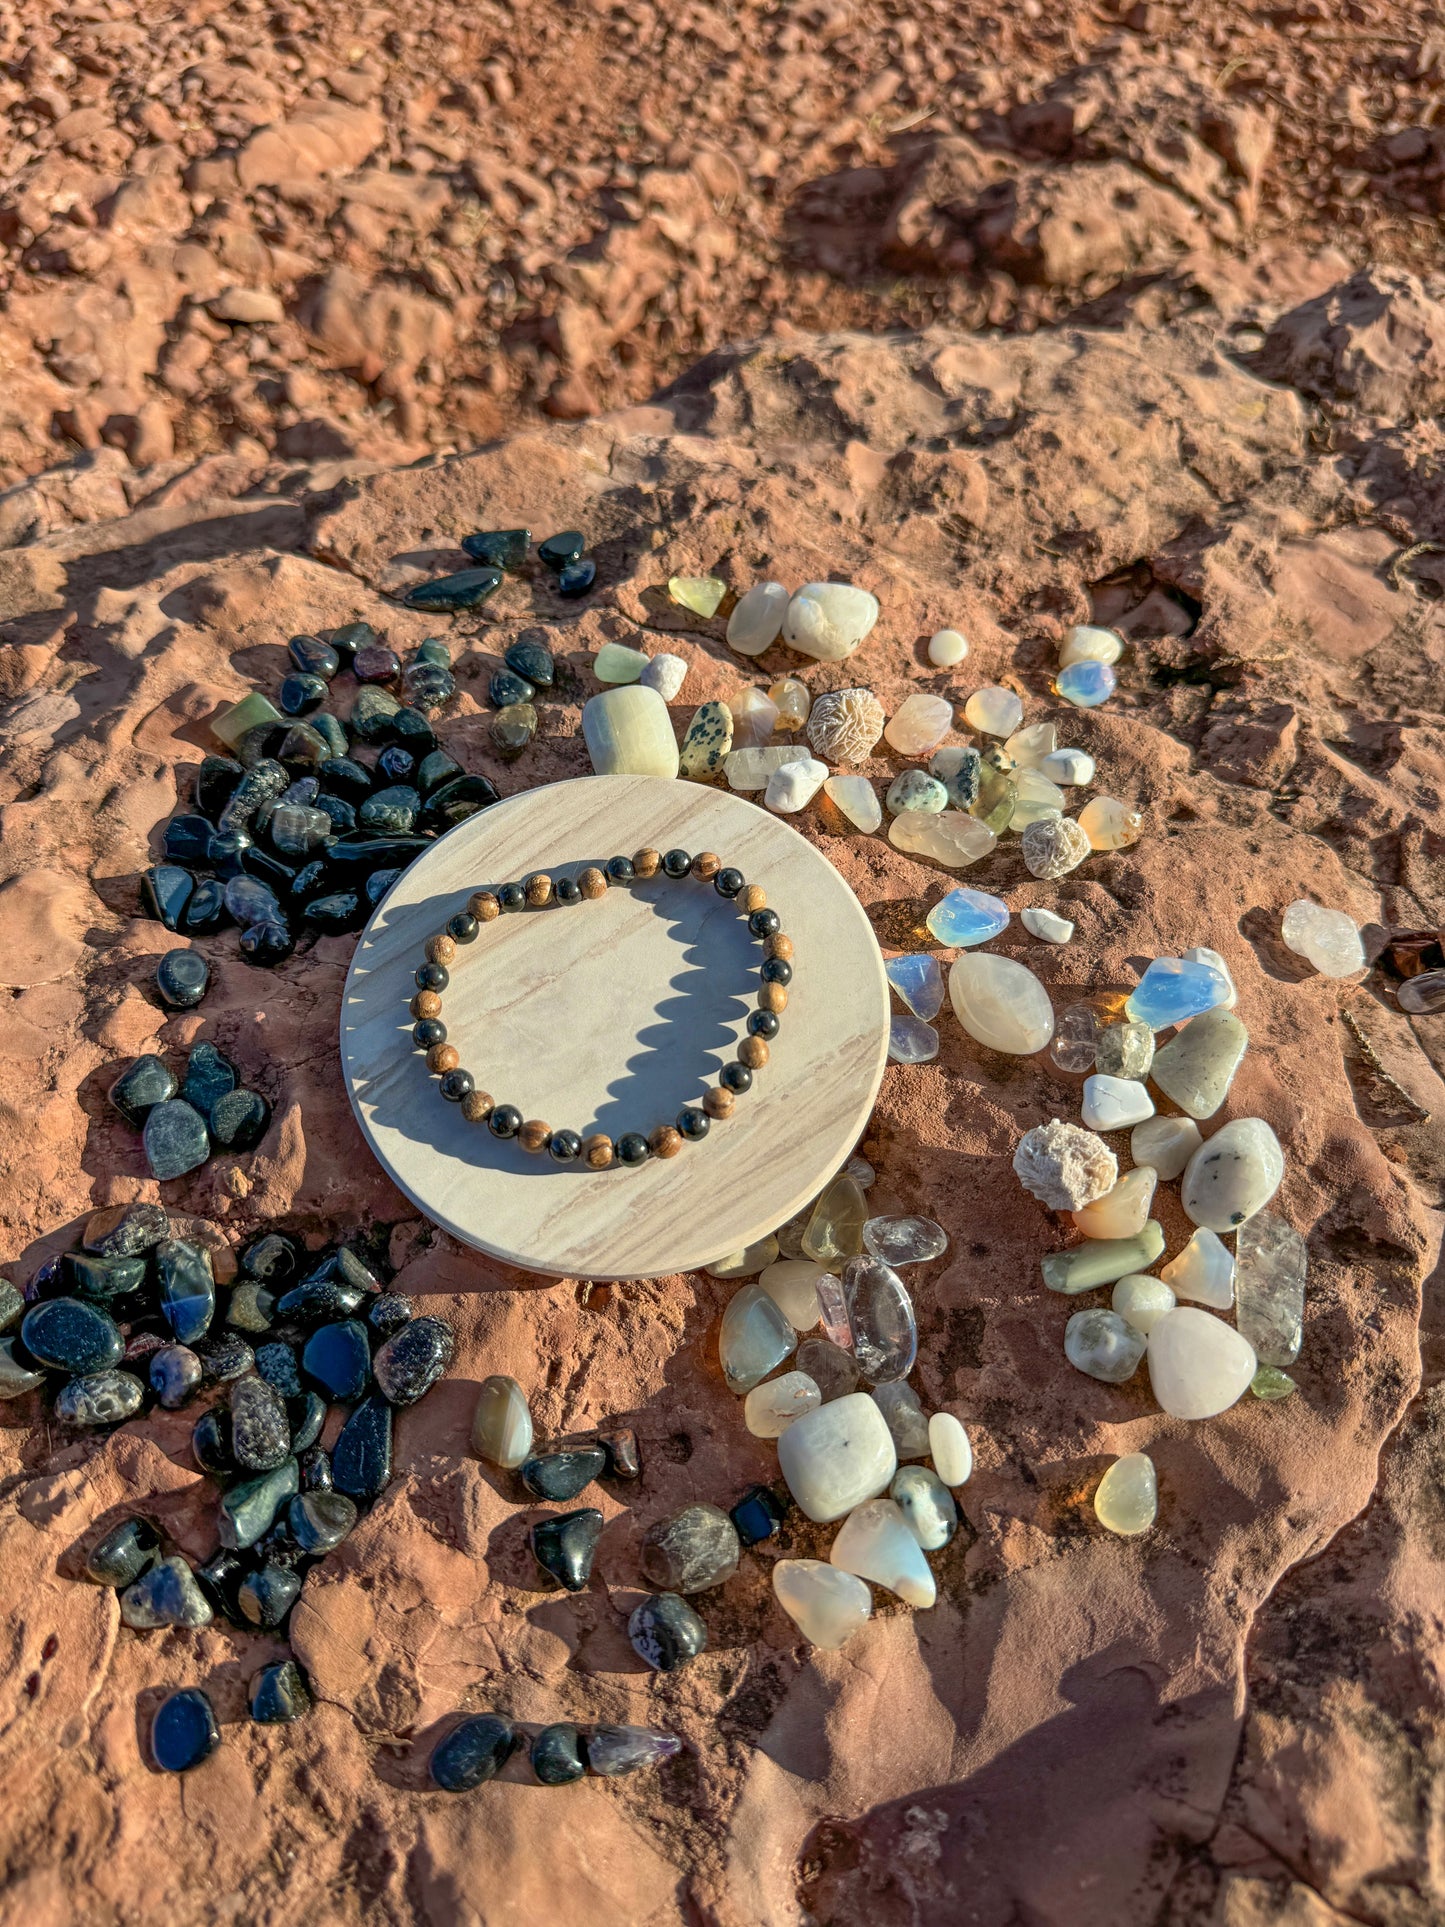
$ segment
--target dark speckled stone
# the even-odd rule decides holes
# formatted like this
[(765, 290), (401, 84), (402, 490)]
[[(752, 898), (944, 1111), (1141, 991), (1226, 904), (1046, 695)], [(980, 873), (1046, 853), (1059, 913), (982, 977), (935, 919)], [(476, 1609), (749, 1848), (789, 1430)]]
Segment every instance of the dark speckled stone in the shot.
[(187, 1058), (184, 1078), (180, 1095), (201, 1114), (207, 1115), (218, 1097), (236, 1088), (240, 1080), (236, 1066), (210, 1042), (200, 1042), (193, 1046)]
[(454, 1353), (454, 1338), (451, 1328), (437, 1317), (412, 1318), (377, 1351), (373, 1367), (378, 1387), (392, 1405), (409, 1405), (419, 1400), (444, 1373)]
[(171, 1694), (157, 1709), (152, 1725), (151, 1748), (155, 1763), (164, 1771), (180, 1773), (200, 1765), (220, 1744), (220, 1733), (210, 1701), (199, 1688), (186, 1688)]
[(82, 1375), (99, 1372), (118, 1364), (124, 1351), (124, 1339), (114, 1320), (96, 1305), (76, 1298), (54, 1298), (31, 1307), (21, 1326), (21, 1339), (34, 1361), (47, 1368)]
[(368, 1501), (378, 1496), (390, 1479), (392, 1467), (392, 1410), (383, 1398), (372, 1396), (362, 1401), (350, 1415), (332, 1451), (332, 1478), (335, 1489), (358, 1501)]
[(280, 1627), (300, 1593), (302, 1581), (296, 1573), (282, 1566), (267, 1563), (243, 1579), (237, 1591), (238, 1606), (243, 1617), (253, 1625), (268, 1628)]
[(279, 1340), (273, 1340), (256, 1347), (257, 1370), (262, 1379), (268, 1381), (285, 1398), (298, 1395), (302, 1389), (297, 1358), (291, 1346)]
[(503, 583), (502, 570), (492, 566), (482, 566), (442, 577), (416, 586), (407, 592), (405, 599), (408, 606), (419, 609), (441, 611), (463, 611), (478, 607), (492, 596)]
[(93, 1547), (86, 1561), (86, 1575), (97, 1583), (116, 1588), (128, 1587), (153, 1564), (160, 1545), (160, 1536), (149, 1522), (140, 1518), (127, 1518), (112, 1528)]
[(244, 1469), (258, 1472), (270, 1470), (282, 1463), (290, 1453), (291, 1428), (283, 1394), (263, 1377), (240, 1378), (232, 1384), (230, 1395), (232, 1434), (231, 1452), (236, 1464)]
[(530, 1761), (534, 1775), (540, 1783), (551, 1786), (570, 1783), (582, 1777), (585, 1771), (580, 1731), (576, 1726), (566, 1723), (557, 1723), (546, 1727), (534, 1737), (531, 1746)]
[(108, 1207), (93, 1213), (86, 1221), (82, 1240), (85, 1251), (104, 1257), (132, 1256), (152, 1248), (170, 1235), (171, 1226), (168, 1213), (157, 1203), (137, 1202), (131, 1204)]
[(252, 1721), (263, 1724), (288, 1724), (300, 1719), (311, 1709), (312, 1701), (301, 1670), (294, 1660), (287, 1659), (265, 1666), (252, 1680), (250, 1688), (250, 1710)]
[(177, 1086), (175, 1075), (157, 1054), (147, 1053), (137, 1058), (110, 1087), (108, 1095), (111, 1105), (136, 1129), (143, 1128), (147, 1115), (156, 1105), (174, 1096)]
[(209, 1156), (211, 1147), (205, 1119), (184, 1100), (171, 1099), (154, 1106), (147, 1114), (143, 1131), (143, 1146), (152, 1175), (161, 1182), (179, 1178), (198, 1168)]
[(469, 1790), (491, 1779), (506, 1763), (521, 1742), (508, 1722), (494, 1715), (479, 1715), (466, 1719), (448, 1733), (437, 1745), (430, 1759), (430, 1772), (433, 1783), (443, 1790), (458, 1792)]

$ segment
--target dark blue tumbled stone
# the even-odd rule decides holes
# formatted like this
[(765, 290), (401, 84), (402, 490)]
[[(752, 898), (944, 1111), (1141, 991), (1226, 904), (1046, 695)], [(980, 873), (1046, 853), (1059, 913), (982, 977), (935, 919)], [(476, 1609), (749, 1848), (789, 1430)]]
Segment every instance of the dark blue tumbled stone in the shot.
[(372, 1367), (366, 1328), (356, 1320), (349, 1319), (319, 1327), (307, 1341), (302, 1357), (302, 1370), (324, 1395), (339, 1402), (351, 1403), (362, 1397), (370, 1380)]
[(515, 572), (525, 566), (531, 541), (531, 532), (523, 527), (510, 529), (479, 531), (463, 537), (460, 545), (464, 552), (476, 561), (496, 569)]
[(169, 929), (177, 929), (196, 883), (190, 872), (172, 864), (156, 864), (143, 871), (141, 887), (143, 907)]
[(179, 926), (181, 932), (188, 935), (209, 934), (220, 928), (226, 918), (224, 884), (216, 878), (206, 878), (199, 881), (187, 904)]
[(207, 1379), (225, 1382), (232, 1381), (254, 1370), (254, 1351), (250, 1345), (236, 1332), (222, 1332), (196, 1341), (194, 1347), (201, 1360)]
[(410, 832), (421, 808), (421, 797), (411, 785), (396, 784), (375, 792), (359, 806), (358, 823), (367, 829), (386, 836), (404, 836)]
[(296, 1573), (279, 1565), (268, 1563), (248, 1575), (238, 1587), (237, 1600), (241, 1615), (253, 1625), (268, 1628), (280, 1627), (300, 1592), (302, 1581)]
[(382, 1294), (372, 1298), (367, 1311), (367, 1320), (373, 1330), (384, 1340), (392, 1338), (414, 1316), (410, 1299), (398, 1294)]
[(415, 768), (415, 759), (410, 750), (397, 742), (386, 746), (377, 757), (376, 768), (379, 779), (383, 777), (388, 784), (409, 783)]
[(585, 1771), (581, 1737), (578, 1727), (569, 1723), (557, 1723), (546, 1727), (536, 1735), (531, 1744), (530, 1762), (534, 1775), (542, 1785), (568, 1784), (582, 1777)]
[(190, 1009), (200, 1005), (209, 983), (209, 968), (204, 957), (196, 950), (177, 949), (164, 954), (156, 968), (156, 983), (162, 1001), (171, 1009)]
[(214, 827), (204, 815), (195, 814), (173, 817), (167, 825), (164, 837), (164, 852), (167, 862), (179, 865), (190, 865), (207, 862), (210, 841), (215, 833)]
[[(241, 861), (245, 875), (270, 888), (274, 895), (283, 895), (293, 881), (301, 859), (291, 862), (284, 862), (277, 856), (254, 845), (242, 853)], [(325, 847), (318, 844), (318, 854)]]
[(469, 1790), (491, 1779), (506, 1763), (521, 1742), (508, 1722), (494, 1715), (471, 1716), (454, 1728), (439, 1742), (431, 1756), (430, 1773), (433, 1782), (439, 1789), (456, 1792)]
[(233, 758), (208, 754), (203, 759), (196, 772), (192, 795), (195, 810), (214, 824), (245, 774), (243, 765)]
[(536, 688), (530, 681), (510, 670), (504, 670), (492, 675), (488, 685), (488, 700), (497, 709), (516, 703), (530, 702), (536, 693)]
[(344, 1245), (339, 1247), (323, 1262), (328, 1273), (337, 1277), (354, 1289), (367, 1293), (380, 1291), (380, 1281), (375, 1271), (356, 1251)]
[(786, 1508), (769, 1487), (755, 1485), (748, 1488), (729, 1514), (741, 1541), (746, 1546), (759, 1543), (775, 1535), (786, 1518)]
[(210, 1133), (216, 1150), (235, 1153), (251, 1150), (261, 1142), (270, 1123), (271, 1111), (267, 1101), (257, 1092), (242, 1088), (220, 1096), (212, 1106), (208, 1120)]
[(285, 1398), (299, 1395), (302, 1390), (296, 1355), (291, 1346), (279, 1340), (273, 1340), (256, 1347), (257, 1371), (263, 1380), (270, 1384)]
[(188, 1055), (180, 1095), (198, 1111), (207, 1115), (217, 1098), (236, 1088), (240, 1082), (237, 1068), (216, 1046), (208, 1042), (201, 1042), (194, 1045)]
[(548, 568), (559, 571), (576, 560), (581, 554), (585, 545), (585, 537), (580, 531), (563, 531), (544, 539), (538, 546), (538, 557)]
[(303, 904), (324, 891), (327, 875), (327, 869), (324, 859), (317, 858), (299, 870), (287, 893), (291, 904)]
[(106, 1533), (92, 1549), (86, 1560), (85, 1572), (96, 1583), (120, 1589), (130, 1585), (153, 1565), (160, 1545), (160, 1536), (152, 1525), (144, 1519), (134, 1517), (123, 1520)]
[(371, 1396), (357, 1406), (343, 1428), (332, 1451), (332, 1475), (334, 1488), (359, 1501), (368, 1501), (377, 1497), (389, 1481), (392, 1467), (392, 1409), (383, 1398)]
[(299, 1473), (296, 1461), (288, 1457), (281, 1465), (252, 1479), (244, 1480), (230, 1486), (222, 1498), (218, 1526), (221, 1545), (227, 1549), (240, 1550), (255, 1544), (271, 1527), (279, 1510), (296, 1494), (299, 1486)]
[(564, 598), (578, 598), (589, 592), (596, 580), (596, 562), (591, 558), (585, 556), (569, 564), (560, 571), (557, 578), (557, 593)]
[(151, 1249), (171, 1234), (170, 1216), (161, 1205), (148, 1201), (102, 1208), (87, 1219), (82, 1236), (83, 1247), (87, 1252), (104, 1257), (129, 1257)]
[(369, 907), (374, 908), (380, 903), (402, 874), (401, 869), (383, 869), (372, 872), (365, 880), (364, 892)]
[(66, 1253), (62, 1260), (67, 1285), (78, 1295), (102, 1300), (115, 1298), (140, 1289), (147, 1276), (147, 1261), (144, 1255), (121, 1258), (105, 1258), (83, 1253)]
[(355, 1502), (343, 1494), (336, 1492), (303, 1492), (291, 1501), (286, 1516), (287, 1529), (291, 1539), (304, 1553), (322, 1555), (338, 1546), (353, 1528), (358, 1516)]
[(290, 1455), (291, 1426), (284, 1396), (268, 1379), (258, 1376), (244, 1377), (232, 1383), (230, 1394), (231, 1441), (229, 1451), (236, 1465), (244, 1470), (259, 1472), (274, 1469)]
[(187, 1688), (170, 1694), (158, 1707), (152, 1724), (151, 1747), (156, 1765), (165, 1771), (180, 1773), (195, 1767), (211, 1754), (220, 1743), (220, 1733), (210, 1701), (200, 1688)]
[(160, 1182), (180, 1177), (203, 1165), (210, 1153), (210, 1140), (205, 1121), (193, 1106), (176, 1097), (156, 1105), (147, 1114), (143, 1130), (143, 1146), (153, 1176)]
[(215, 1311), (215, 1287), (210, 1254), (203, 1246), (179, 1239), (163, 1242), (156, 1250), (156, 1264), (161, 1310), (177, 1343), (189, 1345), (206, 1334)]
[(494, 594), (501, 585), (503, 578), (501, 570), (493, 566), (483, 566), (446, 576), (418, 585), (407, 592), (404, 599), (408, 606), (423, 610), (446, 611), (463, 611), (478, 607)]
[(428, 798), (423, 808), (420, 820), (422, 827), (443, 833), (499, 799), (499, 793), (490, 779), (480, 775), (464, 775), (440, 786)]
[(250, 1711), (253, 1722), (264, 1724), (288, 1724), (302, 1718), (311, 1708), (312, 1702), (303, 1674), (295, 1661), (290, 1659), (266, 1665), (252, 1680), (250, 1688)]
[(298, 1457), (316, 1443), (324, 1426), (327, 1410), (326, 1402), (317, 1392), (307, 1391), (286, 1401), (288, 1419), (291, 1429), (291, 1452)]
[(96, 1305), (77, 1298), (54, 1298), (32, 1306), (21, 1325), (21, 1339), (34, 1361), (45, 1367), (81, 1376), (102, 1371), (118, 1364), (124, 1351), (124, 1339), (114, 1320)]
[(153, 1107), (176, 1095), (176, 1077), (157, 1054), (147, 1053), (136, 1060), (109, 1089), (109, 1101), (134, 1128), (141, 1129)]
[(240, 942), (241, 954), (252, 964), (267, 968), (275, 967), (290, 957), (295, 948), (295, 938), (285, 922), (278, 918), (257, 923), (242, 931)]
[(319, 708), (326, 698), (328, 691), (325, 680), (315, 675), (297, 672), (284, 677), (280, 687), (277, 703), (285, 715), (296, 717), (302, 717)]
[(450, 1326), (437, 1317), (425, 1316), (408, 1320), (377, 1352), (373, 1367), (378, 1387), (389, 1402), (395, 1405), (409, 1405), (419, 1400), (444, 1373), (453, 1355), (454, 1337)]
[(196, 1463), (205, 1471), (220, 1475), (231, 1475), (236, 1469), (232, 1445), (231, 1416), (224, 1406), (215, 1406), (203, 1414), (193, 1429), (191, 1447)]
[(506, 666), (520, 677), (539, 688), (551, 688), (555, 677), (555, 659), (549, 647), (539, 640), (531, 640), (523, 635), (506, 650), (504, 660)]

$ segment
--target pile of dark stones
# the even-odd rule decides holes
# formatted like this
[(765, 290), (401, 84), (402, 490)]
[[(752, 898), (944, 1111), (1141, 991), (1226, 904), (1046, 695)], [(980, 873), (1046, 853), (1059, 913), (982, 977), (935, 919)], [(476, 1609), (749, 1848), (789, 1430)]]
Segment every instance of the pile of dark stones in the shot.
[(108, 1089), (109, 1103), (133, 1129), (140, 1131), (149, 1168), (157, 1181), (178, 1178), (201, 1166), (213, 1153), (242, 1153), (257, 1147), (271, 1123), (271, 1109), (263, 1095), (243, 1085), (238, 1068), (213, 1044), (202, 1041), (187, 1054), (180, 1078), (158, 1053), (146, 1053), (136, 1059)]

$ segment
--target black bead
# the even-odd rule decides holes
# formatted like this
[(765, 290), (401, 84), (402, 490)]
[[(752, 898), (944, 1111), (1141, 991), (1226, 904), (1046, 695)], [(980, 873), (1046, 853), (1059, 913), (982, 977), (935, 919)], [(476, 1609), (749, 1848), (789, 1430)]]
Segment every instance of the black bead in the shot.
[(725, 867), (719, 871), (714, 879), (714, 886), (719, 895), (729, 899), (735, 898), (745, 886), (745, 879), (742, 872), (732, 867)]
[(754, 1010), (749, 1016), (746, 1027), (750, 1033), (768, 1040), (775, 1038), (780, 1029), (780, 1019), (776, 1013), (763, 1010)]
[(632, 860), (625, 856), (615, 856), (606, 863), (606, 873), (610, 881), (616, 883), (626, 883), (635, 880), (635, 870)]
[(152, 1725), (151, 1748), (157, 1766), (165, 1771), (180, 1773), (198, 1765), (220, 1744), (220, 1732), (208, 1697), (199, 1688), (188, 1688), (170, 1694), (157, 1709)]
[(650, 1153), (646, 1137), (639, 1133), (623, 1133), (616, 1143), (616, 1154), (622, 1163), (630, 1165), (639, 1165), (647, 1160)]
[(415, 973), (415, 981), (418, 989), (442, 991), (447, 988), (450, 980), (448, 969), (443, 965), (429, 961), (423, 963)]
[(735, 1062), (725, 1065), (720, 1075), (719, 1081), (722, 1086), (736, 1093), (746, 1092), (752, 1084), (752, 1073), (745, 1065)]
[(706, 1136), (710, 1127), (710, 1119), (704, 1111), (697, 1107), (686, 1107), (677, 1114), (676, 1127), (683, 1137), (693, 1140), (698, 1140)]
[(549, 1153), (554, 1160), (560, 1163), (575, 1161), (581, 1154), (581, 1139), (578, 1133), (568, 1128), (552, 1132), (548, 1147)]
[(579, 558), (585, 545), (585, 537), (580, 531), (565, 531), (546, 538), (538, 546), (538, 558), (549, 568), (559, 571)]
[(455, 914), (447, 920), (446, 931), (458, 943), (469, 943), (475, 940), (480, 930), (479, 920), (467, 910)]
[(447, 1036), (446, 1025), (439, 1019), (421, 1019), (413, 1027), (413, 1039), (418, 1049), (427, 1050), (445, 1041)]
[(792, 981), (793, 969), (791, 963), (781, 957), (773, 957), (765, 960), (760, 969), (760, 978), (765, 982), (786, 986)]
[(554, 882), (553, 894), (556, 901), (562, 904), (573, 904), (582, 900), (582, 893), (579, 885), (575, 879), (568, 877), (559, 877)]
[(689, 874), (691, 866), (691, 855), (680, 849), (674, 849), (667, 852), (662, 858), (661, 867), (666, 875), (674, 879), (682, 879)]
[(500, 885), (495, 894), (503, 911), (512, 912), (523, 910), (526, 903), (526, 895), (524, 886), (516, 881)]
[(494, 1108), (487, 1120), (489, 1130), (495, 1136), (502, 1139), (514, 1138), (520, 1129), (523, 1121), (522, 1114), (516, 1107), (509, 1105), (502, 1105)]
[(475, 1089), (475, 1081), (471, 1074), (462, 1068), (455, 1068), (444, 1073), (440, 1080), (439, 1088), (443, 1097), (452, 1102), (459, 1102)]
[(774, 910), (767, 908), (750, 913), (748, 920), (749, 931), (757, 938), (765, 938), (778, 932), (781, 927), (780, 918)]

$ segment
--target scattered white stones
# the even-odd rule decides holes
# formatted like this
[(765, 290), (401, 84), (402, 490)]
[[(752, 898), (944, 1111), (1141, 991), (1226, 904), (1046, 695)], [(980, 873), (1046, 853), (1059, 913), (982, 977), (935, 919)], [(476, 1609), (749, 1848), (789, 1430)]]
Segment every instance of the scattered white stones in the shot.
[(783, 641), (790, 647), (819, 661), (837, 661), (849, 656), (870, 633), (879, 616), (879, 603), (871, 593), (852, 585), (828, 582), (806, 584), (795, 593), (787, 605), (782, 624)]
[(1358, 927), (1346, 913), (1321, 906), (1306, 898), (1290, 903), (1283, 915), (1281, 933), (1287, 947), (1307, 960), (1322, 974), (1332, 977), (1346, 977), (1364, 968), (1367, 962)]
[(1201, 1228), (1195, 1232), (1179, 1255), (1163, 1268), (1160, 1275), (1177, 1296), (1221, 1310), (1228, 1310), (1234, 1303), (1235, 1258), (1213, 1230)]
[(780, 813), (795, 813), (805, 807), (821, 788), (828, 775), (826, 764), (812, 757), (782, 765), (771, 773), (766, 786), (764, 799), (767, 806)]
[(871, 691), (865, 688), (850, 688), (823, 694), (813, 703), (807, 723), (808, 739), (818, 756), (829, 762), (859, 764), (868, 758), (882, 735), (885, 725), (885, 712)]
[(915, 691), (907, 697), (889, 721), (884, 731), (884, 739), (903, 756), (925, 757), (934, 750), (951, 728), (953, 720), (953, 706), (946, 698)]
[(794, 1499), (809, 1518), (818, 1523), (831, 1522), (885, 1491), (897, 1468), (896, 1452), (884, 1416), (871, 1396), (860, 1391), (832, 1401), (796, 1420), (780, 1437), (778, 1446), (781, 1471)]
[(1091, 854), (1092, 848), (1086, 833), (1073, 818), (1059, 815), (1043, 817), (1029, 824), (1021, 834), (1021, 851), (1025, 865), (1032, 875), (1043, 880), (1056, 880), (1072, 871)]
[(1243, 1395), (1255, 1373), (1257, 1362), (1253, 1348), (1239, 1332), (1208, 1312), (1187, 1305), (1166, 1313), (1153, 1324), (1146, 1343), (1151, 1386), (1161, 1408), (1172, 1417), (1194, 1420), (1212, 1417), (1228, 1409)]
[(1130, 1156), (1136, 1165), (1149, 1164), (1155, 1169), (1161, 1181), (1171, 1181), (1182, 1174), (1190, 1158), (1202, 1142), (1202, 1136), (1193, 1118), (1156, 1117), (1145, 1120), (1133, 1129), (1130, 1142)]
[(1109, 1131), (1131, 1127), (1152, 1116), (1155, 1108), (1145, 1085), (1140, 1081), (1096, 1073), (1084, 1081), (1081, 1109), (1084, 1124), (1094, 1130)]
[(988, 685), (974, 692), (965, 704), (964, 717), (969, 726), (981, 734), (1007, 738), (1019, 728), (1023, 718), (1023, 702), (1015, 692), (1002, 686)]
[(946, 628), (935, 632), (928, 643), (927, 650), (929, 661), (937, 667), (951, 667), (965, 659), (969, 652), (969, 642), (957, 629)]
[(1025, 929), (1043, 941), (1059, 945), (1067, 944), (1075, 933), (1075, 926), (1073, 922), (1041, 906), (1027, 906), (1020, 913), (1020, 919)]
[(827, 778), (823, 786), (825, 794), (857, 829), (865, 833), (872, 833), (880, 827), (883, 815), (882, 808), (872, 783), (862, 775), (832, 775)]
[(1056, 1118), (1027, 1132), (1017, 1145), (1012, 1166), (1024, 1189), (1052, 1210), (1079, 1210), (1110, 1192), (1118, 1180), (1117, 1156), (1101, 1138), (1079, 1126)]
[(670, 702), (680, 694), (688, 672), (688, 665), (685, 659), (670, 653), (661, 653), (650, 658), (640, 677), (642, 685), (656, 690), (665, 702)]
[(935, 1471), (945, 1486), (955, 1488), (964, 1485), (972, 1474), (973, 1454), (968, 1433), (958, 1418), (950, 1412), (943, 1411), (932, 1414), (929, 1421), (929, 1445)]
[(1094, 1507), (1097, 1518), (1105, 1528), (1119, 1536), (1136, 1536), (1148, 1530), (1156, 1522), (1158, 1503), (1156, 1470), (1151, 1460), (1144, 1452), (1119, 1457), (1106, 1471), (1095, 1494)]
[(789, 592), (782, 584), (766, 581), (755, 584), (740, 597), (728, 620), (726, 635), (729, 646), (739, 654), (755, 657), (764, 653), (780, 635), (789, 600)]
[(1107, 1383), (1122, 1383), (1132, 1376), (1144, 1356), (1147, 1340), (1143, 1333), (1112, 1309), (1093, 1308), (1074, 1313), (1066, 1324), (1064, 1347), (1066, 1358), (1081, 1372)]
[(851, 1512), (837, 1535), (830, 1552), (831, 1565), (892, 1591), (913, 1607), (927, 1609), (936, 1602), (936, 1584), (921, 1547), (896, 1501), (885, 1497), (867, 1502)]
[(1054, 1010), (1045, 987), (1024, 964), (983, 951), (960, 954), (949, 972), (948, 986), (951, 1001), (962, 1027), (982, 1045), (1010, 1054), (1030, 1055), (1046, 1047), (1054, 1032)]
[(802, 1415), (821, 1406), (822, 1394), (816, 1382), (802, 1371), (793, 1370), (758, 1385), (748, 1392), (744, 1402), (744, 1423), (754, 1437), (777, 1438)]
[(1269, 1202), (1282, 1181), (1284, 1166), (1283, 1153), (1272, 1128), (1260, 1118), (1239, 1118), (1225, 1124), (1193, 1154), (1184, 1173), (1180, 1198), (1185, 1212), (1193, 1223), (1223, 1233), (1236, 1228)]
[(810, 1560), (780, 1560), (774, 1564), (772, 1575), (775, 1595), (809, 1643), (822, 1650), (837, 1650), (869, 1621), (873, 1597), (864, 1581), (824, 1561)]

